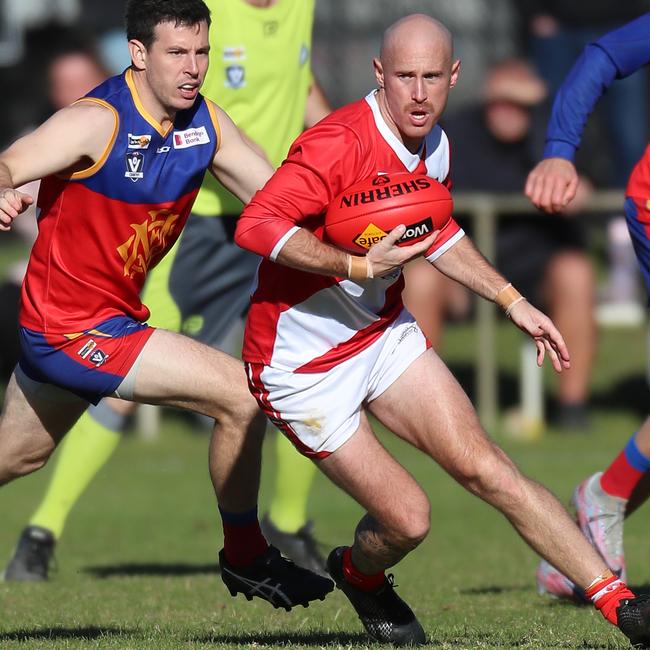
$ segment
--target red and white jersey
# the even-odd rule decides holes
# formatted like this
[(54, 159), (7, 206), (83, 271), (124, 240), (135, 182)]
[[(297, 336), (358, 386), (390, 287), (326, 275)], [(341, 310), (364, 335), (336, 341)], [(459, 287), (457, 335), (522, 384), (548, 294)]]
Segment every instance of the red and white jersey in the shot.
[[(429, 133), (418, 153), (411, 153), (393, 133), (382, 117), (374, 91), (363, 99), (339, 109), (305, 132), (294, 142), (284, 163), (244, 210), (237, 227), (237, 243), (265, 257), (260, 266), (244, 337), (243, 360), (250, 363), (258, 363), (293, 372), (323, 372), (366, 348), (398, 317), (403, 308), (401, 294), (404, 285), (401, 270), (385, 277), (358, 282), (300, 271), (273, 262), (283, 245), (298, 228), (307, 228), (322, 240), (324, 215), (330, 201), (349, 186), (376, 175), (408, 171), (425, 174), (450, 187), (449, 143), (443, 130), (438, 125)], [(452, 219), (439, 235), (428, 258), (432, 262), (464, 236), (463, 230)]]

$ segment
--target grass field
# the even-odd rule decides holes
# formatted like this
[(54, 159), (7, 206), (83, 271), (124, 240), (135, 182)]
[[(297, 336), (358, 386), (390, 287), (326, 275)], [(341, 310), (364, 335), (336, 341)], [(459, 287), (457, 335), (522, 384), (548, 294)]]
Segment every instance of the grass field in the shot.
[[(320, 648), (363, 648), (369, 645), (358, 620), (340, 592), (332, 593), (325, 602), (287, 612), (273, 610), (267, 603), (231, 598), (219, 579), (215, 561), (222, 537), (206, 468), (207, 437), (188, 433), (185, 419), (173, 414), (165, 418), (160, 440), (154, 443), (129, 435), (73, 513), (57, 552), (58, 569), (49, 584), (0, 584), (0, 648)], [(534, 589), (535, 557), (498, 514), (460, 489), (433, 464), (384, 432), (382, 438), (424, 485), (432, 501), (433, 523), (429, 538), (394, 571), (400, 594), (414, 607), (427, 632), (433, 648), (626, 648), (628, 642), (593, 611), (538, 598)], [(590, 435), (568, 434), (550, 430), (538, 443), (513, 442), (494, 432), (496, 438), (529, 474), (545, 482), (566, 502), (576, 481), (604, 465), (639, 423), (648, 399), (643, 377), (645, 346), (643, 331), (608, 331), (603, 334), (594, 379), (594, 427)], [(310, 502), (318, 536), (328, 547), (349, 542), (360, 509), (319, 476)], [(0, 492), (0, 559), (8, 557), (18, 534), (47, 483), (47, 470), (8, 486)], [(650, 584), (646, 516), (641, 510), (626, 527), (626, 546), (632, 585)], [(499, 354), (502, 361), (501, 386), (505, 402), (513, 401), (518, 333), (504, 324), (499, 331)], [(462, 378), (471, 373), (473, 339), (470, 327), (457, 327), (447, 337), (444, 354)], [(267, 454), (261, 504), (267, 499), (273, 470), (271, 454)]]

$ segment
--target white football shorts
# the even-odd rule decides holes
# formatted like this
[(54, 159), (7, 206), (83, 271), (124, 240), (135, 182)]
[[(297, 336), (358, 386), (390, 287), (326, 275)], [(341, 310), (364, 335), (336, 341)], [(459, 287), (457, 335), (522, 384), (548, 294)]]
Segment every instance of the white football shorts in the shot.
[(353, 357), (342, 362), (326, 372), (314, 373), (296, 373), (260, 364), (247, 363), (246, 368), (252, 393), (267, 416), (292, 442), (301, 453), (312, 458), (324, 458), (336, 450), (352, 436), (359, 426), (361, 409), (388, 389), (399, 377), (427, 348), (429, 344), (411, 314), (404, 309), (401, 314), (374, 343)]

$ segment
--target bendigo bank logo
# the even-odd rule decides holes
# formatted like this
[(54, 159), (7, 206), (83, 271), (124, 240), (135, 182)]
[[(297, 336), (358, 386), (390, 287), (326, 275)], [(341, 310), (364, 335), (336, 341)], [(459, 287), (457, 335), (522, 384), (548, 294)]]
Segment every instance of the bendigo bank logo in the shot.
[(123, 275), (133, 278), (138, 274), (146, 273), (153, 259), (162, 255), (167, 249), (176, 231), (175, 227), (181, 215), (172, 213), (167, 209), (150, 211), (147, 219), (139, 224), (131, 224), (134, 234), (116, 249), (124, 262)]

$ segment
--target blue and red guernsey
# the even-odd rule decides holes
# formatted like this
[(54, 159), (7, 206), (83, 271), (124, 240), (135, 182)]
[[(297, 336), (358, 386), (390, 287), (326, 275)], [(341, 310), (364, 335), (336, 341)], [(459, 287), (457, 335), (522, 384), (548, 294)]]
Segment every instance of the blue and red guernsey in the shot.
[(184, 225), (204, 176), (218, 147), (220, 132), (214, 105), (199, 95), (192, 108), (178, 113), (174, 122), (166, 131), (144, 108), (139, 99), (130, 69), (123, 74), (109, 79), (78, 101), (99, 103), (115, 112), (116, 124), (112, 137), (101, 159), (87, 169), (66, 176), (56, 175), (43, 179), (38, 199), (39, 229), (22, 290), (20, 324), (32, 330), (55, 333), (75, 333), (121, 313), (139, 321), (145, 321), (150, 315), (139, 296), (147, 271), (155, 266), (177, 239)]

